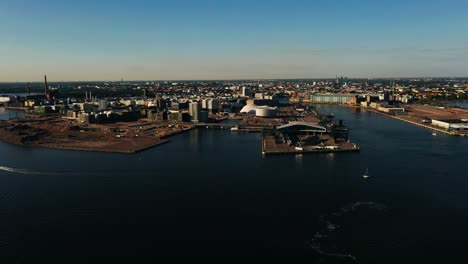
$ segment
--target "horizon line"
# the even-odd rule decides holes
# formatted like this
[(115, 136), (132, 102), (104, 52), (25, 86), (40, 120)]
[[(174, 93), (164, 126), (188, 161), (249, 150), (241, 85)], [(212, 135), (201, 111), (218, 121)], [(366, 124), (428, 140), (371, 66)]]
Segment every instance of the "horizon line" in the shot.
[[(253, 78), (225, 79), (149, 79), (119, 80), (104, 80), (100, 79), (92, 80), (62, 80), (56, 81), (48, 79), (48, 83), (67, 82), (136, 82), (151, 81), (155, 82), (184, 81), (184, 82), (191, 81), (257, 81), (280, 80), (335, 80), (337, 77), (321, 77), (313, 78), (309, 77), (303, 78)], [(403, 79), (431, 79), (435, 78), (439, 79), (443, 78), (460, 79), (468, 79), (468, 76), (463, 77), (459, 76), (430, 76), (408, 77), (356, 77), (338, 76), (339, 78), (343, 77), (349, 80), (363, 80), (365, 79), (370, 80)], [(39, 81), (0, 81), (0, 84), (9, 83), (43, 83), (43, 79)]]

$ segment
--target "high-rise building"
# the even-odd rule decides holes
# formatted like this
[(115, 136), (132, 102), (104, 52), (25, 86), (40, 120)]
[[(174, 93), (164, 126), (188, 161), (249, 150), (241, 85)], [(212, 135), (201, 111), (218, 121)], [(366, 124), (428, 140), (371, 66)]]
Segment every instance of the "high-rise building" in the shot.
[(189, 105), (189, 113), (193, 122), (198, 122), (200, 119), (201, 106), (199, 102), (191, 102)]
[(207, 102), (207, 109), (212, 112), (217, 112), (219, 109), (219, 100), (217, 99), (211, 98), (213, 99), (208, 99)]
[(250, 89), (247, 87), (242, 87), (242, 96), (246, 97), (250, 97), (251, 93)]
[(202, 109), (206, 110), (207, 108), (207, 103), (208, 99), (202, 99), (201, 101)]

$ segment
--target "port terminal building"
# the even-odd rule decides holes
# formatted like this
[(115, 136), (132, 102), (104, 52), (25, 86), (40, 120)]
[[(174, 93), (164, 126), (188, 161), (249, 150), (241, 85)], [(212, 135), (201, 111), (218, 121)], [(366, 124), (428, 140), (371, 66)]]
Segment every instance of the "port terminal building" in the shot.
[(276, 131), (283, 133), (293, 134), (300, 135), (311, 135), (322, 134), (327, 133), (327, 128), (324, 127), (316, 124), (313, 124), (305, 122), (294, 121), (287, 124), (276, 127)]
[(462, 134), (468, 134), (468, 119), (446, 119), (438, 120), (432, 119), (431, 123), (435, 126), (441, 127), (451, 131), (455, 131)]

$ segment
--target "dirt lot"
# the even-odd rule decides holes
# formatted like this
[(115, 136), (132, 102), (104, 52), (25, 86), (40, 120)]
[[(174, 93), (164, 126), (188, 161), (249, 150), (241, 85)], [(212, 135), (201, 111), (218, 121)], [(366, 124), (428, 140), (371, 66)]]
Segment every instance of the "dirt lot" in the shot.
[(464, 119), (468, 118), (468, 110), (455, 108), (441, 108), (432, 106), (416, 105), (409, 105), (405, 107), (408, 116), (418, 117), (422, 119), (424, 118), (437, 119), (435, 120), (442, 119)]
[[(146, 130), (140, 129), (141, 125), (133, 129), (130, 123), (106, 125), (104, 126), (99, 125), (79, 126), (72, 121), (59, 118), (35, 118), (34, 119), (7, 121), (0, 122), (0, 139), (10, 143), (27, 146), (79, 150), (111, 152), (126, 153), (133, 153), (167, 142), (167, 140), (161, 139), (157, 133), (151, 129)], [(164, 127), (158, 130), (165, 131), (172, 128)]]

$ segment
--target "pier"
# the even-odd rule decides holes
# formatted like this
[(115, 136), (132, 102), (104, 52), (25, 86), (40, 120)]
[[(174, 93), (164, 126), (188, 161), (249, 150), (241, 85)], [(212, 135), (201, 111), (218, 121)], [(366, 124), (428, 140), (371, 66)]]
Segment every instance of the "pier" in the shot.
[(402, 121), (428, 129), (442, 133), (452, 136), (460, 136), (464, 137), (468, 136), (468, 134), (458, 134), (452, 131), (449, 131), (445, 129), (435, 126), (426, 124), (419, 122), (414, 121), (407, 118), (399, 117), (400, 116), (391, 115), (378, 111), (369, 109), (365, 109), (367, 110), (376, 113), (395, 119)]
[[(285, 154), (321, 153), (344, 152), (355, 152), (360, 150), (359, 146), (351, 142), (347, 138), (347, 133), (343, 133), (340, 129), (341, 134), (337, 134), (338, 129), (328, 130), (324, 127), (319, 125), (303, 122), (291, 122), (291, 123), (268, 130), (264, 130), (262, 134), (262, 155)], [(344, 129), (341, 125), (339, 128)]]
[(196, 126), (194, 127), (201, 128), (215, 128), (222, 129), (227, 128), (231, 129), (234, 128), (236, 129), (230, 131), (237, 132), (261, 132), (265, 129), (273, 129), (274, 127), (275, 126), (259, 125), (249, 125), (235, 124), (215, 123), (199, 123), (194, 125)]

